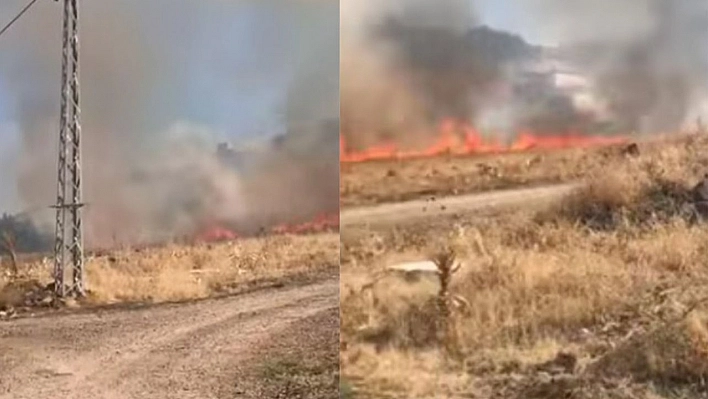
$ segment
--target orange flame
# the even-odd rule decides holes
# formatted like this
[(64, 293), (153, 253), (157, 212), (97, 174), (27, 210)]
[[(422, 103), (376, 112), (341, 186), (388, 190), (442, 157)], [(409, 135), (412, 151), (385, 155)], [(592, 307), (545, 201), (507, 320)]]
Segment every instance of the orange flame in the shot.
[[(348, 151), (344, 137), (340, 137), (340, 162), (345, 163), (352, 163), (379, 160), (421, 158), (447, 154), (458, 155), (465, 155), (499, 153), (525, 151), (534, 149), (545, 150), (553, 150), (571, 148), (583, 148), (623, 144), (628, 142), (628, 138), (622, 137), (590, 136), (573, 133), (558, 135), (537, 135), (528, 131), (522, 131), (510, 145), (504, 145), (496, 141), (486, 142), (476, 129), (466, 124), (460, 125), (450, 119), (441, 124), (437, 141), (427, 148), (420, 150), (401, 150), (394, 142), (385, 142), (360, 151)], [(461, 131), (463, 135), (456, 135), (456, 131)]]
[(210, 242), (228, 241), (232, 241), (238, 239), (239, 235), (233, 231), (217, 225), (212, 225), (198, 233), (196, 237), (197, 241)]
[[(294, 224), (280, 224), (270, 229), (269, 233), (273, 235), (294, 234), (299, 235), (338, 231), (339, 227), (339, 216), (336, 212), (335, 214), (322, 214), (318, 215), (312, 220), (304, 223)], [(234, 231), (216, 224), (211, 224), (206, 228), (197, 233), (195, 236), (196, 241), (203, 242), (209, 242), (232, 241), (239, 239), (241, 235)]]
[(298, 224), (282, 224), (275, 227), (271, 230), (273, 234), (308, 234), (332, 231), (338, 231), (339, 227), (339, 214), (320, 214), (311, 221), (309, 222)]

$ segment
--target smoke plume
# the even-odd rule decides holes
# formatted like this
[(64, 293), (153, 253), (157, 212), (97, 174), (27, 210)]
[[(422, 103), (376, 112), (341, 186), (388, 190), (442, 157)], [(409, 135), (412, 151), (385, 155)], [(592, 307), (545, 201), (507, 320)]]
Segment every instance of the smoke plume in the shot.
[[(217, 142), (226, 141), (226, 134), (189, 119), (201, 111), (189, 108), (184, 116), (178, 108), (186, 103), (205, 105), (213, 101), (208, 97), (197, 99), (185, 98), (184, 82), (193, 81), (198, 75), (189, 67), (191, 57), (210, 57), (204, 64), (212, 71), (199, 71), (199, 76), (211, 76), (218, 88), (238, 94), (249, 90), (249, 84), (265, 84), (278, 90), (278, 76), (289, 76), (293, 83), (304, 78), (316, 59), (332, 49), (317, 42), (297, 42), (298, 48), (288, 45), (277, 32), (285, 28), (300, 41), (306, 28), (324, 37), (338, 35), (328, 26), (311, 21), (306, 26), (293, 21), (292, 13), (302, 8), (319, 13), (322, 18), (336, 19), (338, 6), (325, 2), (200, 2), (155, 0), (151, 1), (94, 1), (81, 3), (81, 56), (84, 186), (86, 239), (90, 246), (158, 240), (191, 233), (209, 223), (226, 223), (251, 232), (260, 223), (302, 222), (318, 213), (337, 211), (338, 194), (331, 191), (337, 180), (309, 159), (337, 154), (338, 148), (330, 143), (315, 143), (302, 149), (308, 156), (295, 156), (290, 149), (263, 147), (256, 156), (257, 164), (248, 174), (223, 164), (216, 155)], [(56, 176), (61, 47), (61, 6), (54, 2), (39, 4), (10, 31), (0, 47), (0, 79), (6, 86), (20, 135), (15, 180), (22, 209), (47, 209), (56, 196)], [(238, 70), (233, 59), (214, 41), (259, 39), (246, 56), (259, 59), (259, 70)], [(247, 26), (244, 39), (231, 37), (238, 14), (258, 6), (272, 10), (271, 25)], [(297, 99), (302, 104), (317, 103), (333, 89), (331, 85), (298, 92)], [(298, 110), (298, 117), (316, 126), (326, 117), (337, 118), (332, 110)], [(6, 19), (23, 4), (14, 0), (0, 9), (0, 16)], [(51, 210), (35, 213), (36, 223), (51, 226)], [(289, 142), (307, 142), (314, 133), (310, 131), (298, 135), (287, 133)], [(203, 29), (210, 24), (223, 24), (223, 28), (209, 31)], [(309, 60), (297, 58), (301, 50), (307, 49)], [(298, 62), (299, 70), (291, 71), (287, 66)], [(337, 73), (336, 65), (330, 65), (331, 75)]]
[(631, 0), (619, 2), (603, 1), (588, 2), (572, 1), (534, 0), (538, 23), (551, 35), (563, 38), (559, 45), (575, 62), (584, 64), (595, 78), (600, 96), (606, 99), (611, 110), (623, 130), (649, 133), (672, 131), (695, 120), (701, 102), (706, 98), (708, 78), (708, 3), (698, 0)]
[(469, 62), (463, 50), (462, 34), (476, 23), (476, 18), (467, 1), (457, 0), (446, 0), (433, 3), (422, 1), (398, 1), (382, 3), (370, 1), (357, 2), (351, 1), (342, 2), (341, 75), (341, 118), (343, 136), (348, 146), (359, 147), (374, 144), (381, 140), (413, 141), (418, 142), (426, 136), (431, 128), (437, 113), (461, 111), (465, 106), (467, 89), (456, 87), (460, 83), (467, 85), (467, 80), (458, 78), (480, 66)]
[[(537, 35), (553, 45), (545, 47), (530, 44), (517, 35), (486, 28), (474, 8), (474, 2), (451, 0), (436, 2), (401, 0), (386, 3), (350, 0), (342, 3), (342, 132), (348, 146), (355, 148), (392, 140), (401, 144), (414, 145), (435, 139), (441, 120), (451, 118), (482, 130), (511, 134), (529, 128), (539, 134), (575, 132), (596, 133), (652, 133), (676, 130), (695, 119), (705, 101), (708, 75), (708, 3), (700, 0), (664, 1), (660, 0), (596, 1), (533, 0), (517, 4), (532, 19)], [(574, 79), (577, 74), (580, 88), (568, 89), (559, 79)], [(545, 74), (555, 69), (565, 76)]]

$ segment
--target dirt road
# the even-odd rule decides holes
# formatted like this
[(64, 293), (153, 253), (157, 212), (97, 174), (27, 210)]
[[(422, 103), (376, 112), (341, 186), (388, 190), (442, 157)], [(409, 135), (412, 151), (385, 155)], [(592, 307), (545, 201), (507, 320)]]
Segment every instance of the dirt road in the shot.
[(559, 198), (578, 187), (580, 183), (573, 183), (533, 188), (515, 189), (459, 196), (444, 197), (385, 204), (367, 207), (348, 209), (342, 211), (340, 217), (341, 228), (365, 225), (373, 226), (394, 224), (400, 221), (409, 221), (417, 219), (448, 215), (465, 212), (477, 212), (487, 210), (518, 206), (537, 206)]
[(233, 297), (200, 301), (187, 304), (156, 306), (133, 310), (110, 310), (19, 319), (9, 322), (0, 322), (0, 399), (67, 397), (75, 399), (178, 398), (239, 398), (237, 369), (242, 368), (255, 348), (266, 344), (270, 335), (284, 332), (293, 323), (338, 306), (338, 278), (303, 286), (274, 289)]

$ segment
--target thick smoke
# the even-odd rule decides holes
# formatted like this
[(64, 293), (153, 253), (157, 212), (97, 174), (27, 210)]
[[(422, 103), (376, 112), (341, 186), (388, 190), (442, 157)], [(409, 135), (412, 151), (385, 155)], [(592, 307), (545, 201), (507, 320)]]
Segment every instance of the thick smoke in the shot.
[[(517, 3), (531, 18), (537, 34), (554, 47), (541, 47), (526, 43), (523, 38), (484, 27), (470, 1), (429, 2), (412, 0), (400, 0), (384, 6), (372, 1), (343, 2), (342, 79), (342, 131), (348, 146), (358, 147), (393, 139), (402, 144), (412, 144), (436, 137), (439, 124), (445, 117), (467, 122), (480, 129), (503, 133), (529, 129), (542, 133), (584, 132), (647, 133), (672, 131), (694, 121), (704, 102), (708, 77), (708, 3), (700, 0), (655, 0), (599, 1), (531, 0)], [(555, 68), (583, 76), (582, 89), (568, 90), (540, 69), (549, 71)]]
[[(270, 211), (263, 216), (281, 219), (292, 213), (292, 209), (298, 209), (305, 219), (321, 211), (338, 212), (339, 206), (339, 25), (338, 21), (339, 3), (335, 1), (316, 2), (295, 9), (299, 35), (292, 40), (298, 45), (294, 51), (297, 55), (292, 64), (296, 72), (289, 84), (283, 115), (287, 129), (286, 135), (279, 143), (277, 156), (269, 157), (258, 176), (247, 188), (258, 200), (261, 207), (268, 206)], [(271, 174), (277, 174), (277, 184), (273, 184)], [(257, 182), (271, 182), (263, 186)], [(286, 202), (282, 200), (283, 196), (289, 197)], [(288, 193), (300, 193), (303, 195), (292, 195)]]
[(474, 125), (488, 124), (500, 128), (519, 113), (511, 107), (503, 107), (511, 98), (514, 73), (523, 65), (536, 60), (541, 54), (540, 48), (530, 45), (517, 35), (496, 31), (482, 25), (470, 1), (449, 0), (441, 2), (409, 1), (402, 0), (385, 8), (376, 6), (351, 5), (342, 12), (353, 20), (344, 25), (342, 45), (342, 131), (348, 147), (361, 147), (388, 140), (415, 146), (428, 142), (437, 136), (437, 128), (443, 120), (449, 119)]
[(429, 133), (438, 112), (457, 112), (466, 105), (465, 90), (456, 86), (467, 82), (458, 78), (478, 66), (469, 64), (462, 50), (462, 35), (477, 22), (467, 0), (447, 0), (433, 3), (422, 1), (397, 1), (384, 3), (369, 1), (351, 1), (342, 2), (341, 75), (341, 118), (343, 136), (348, 146), (357, 147), (371, 145), (383, 140), (392, 140), (421, 143)]
[(708, 3), (700, 0), (629, 0), (620, 2), (605, 0), (595, 2), (535, 0), (530, 2), (538, 23), (546, 35), (562, 38), (559, 42), (561, 49), (575, 62), (584, 65), (595, 78), (600, 96), (605, 98), (623, 130), (649, 133), (672, 131), (687, 123), (694, 123), (705, 97), (708, 80)]
[[(221, 163), (216, 156), (217, 143), (225, 139), (225, 134), (189, 122), (174, 109), (176, 104), (192, 103), (207, 104), (212, 100), (176, 98), (185, 95), (184, 82), (210, 74), (220, 88), (239, 93), (249, 89), (249, 84), (270, 84), (278, 88), (277, 76), (290, 75), (299, 80), (308, 64), (302, 61), (298, 72), (287, 69), (301, 49), (307, 49), (313, 61), (330, 49), (315, 42), (298, 43), (300, 49), (292, 48), (277, 31), (290, 28), (298, 39), (304, 26), (292, 22), (293, 9), (310, 8), (335, 19), (339, 9), (322, 2), (231, 2), (149, 1), (83, 1), (81, 13), (81, 53), (84, 195), (86, 203), (86, 238), (90, 246), (166, 239), (172, 236), (190, 234), (209, 223), (226, 222), (250, 232), (258, 224), (302, 221), (320, 212), (335, 211), (338, 193), (332, 194), (327, 184), (334, 178), (304, 160), (338, 152), (336, 145), (306, 147), (307, 156), (294, 157), (289, 149), (261, 149), (255, 171), (247, 174)], [(11, 99), (20, 134), (16, 180), (21, 209), (47, 209), (55, 198), (60, 65), (61, 3), (39, 3), (8, 34), (1, 44), (0, 81), (6, 83), (6, 98)], [(226, 19), (257, 6), (273, 10), (272, 26), (250, 26), (252, 36), (243, 40), (259, 39), (248, 56), (258, 58), (262, 64), (257, 72), (228, 70), (233, 62), (214, 41), (233, 40), (233, 24), (247, 22)], [(189, 70), (190, 57), (209, 56), (211, 72)], [(298, 101), (308, 103), (323, 91), (332, 90), (330, 86), (299, 93)], [(315, 22), (305, 26), (321, 36), (336, 36), (337, 32)], [(11, 1), (0, 10), (3, 21), (23, 5), (20, 1)], [(51, 227), (52, 214), (50, 210), (35, 212), (36, 222)], [(202, 29), (210, 24), (224, 24), (223, 29), (207, 34)], [(295, 143), (311, 137), (309, 133), (287, 136)], [(301, 118), (322, 118), (322, 114), (300, 113)], [(293, 174), (300, 178), (294, 185)], [(199, 52), (190, 51), (197, 44)]]

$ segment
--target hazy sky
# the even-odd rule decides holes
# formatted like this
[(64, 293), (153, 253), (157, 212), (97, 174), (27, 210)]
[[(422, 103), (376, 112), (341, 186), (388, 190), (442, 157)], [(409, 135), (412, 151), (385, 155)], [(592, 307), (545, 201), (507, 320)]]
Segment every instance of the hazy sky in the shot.
[(7, 123), (11, 115), (11, 111), (9, 108), (9, 100), (7, 97), (6, 90), (4, 87), (4, 83), (0, 75), (0, 124)]
[[(213, 126), (237, 136), (254, 132), (276, 130), (281, 128), (277, 113), (281, 108), (286, 90), (294, 69), (267, 58), (273, 51), (263, 52), (263, 48), (279, 48), (284, 52), (299, 46), (293, 42), (299, 38), (293, 34), (298, 22), (292, 16), (284, 15), (284, 9), (272, 6), (269, 2), (247, 4), (228, 13), (216, 7), (204, 7), (204, 12), (194, 16), (192, 23), (199, 26), (199, 35), (180, 39), (178, 43), (190, 56), (185, 58), (188, 70), (192, 71), (192, 80), (175, 85), (171, 82), (165, 82), (162, 93), (157, 93), (157, 113), (167, 119), (187, 119), (195, 122)], [(478, 0), (479, 9), (485, 22), (494, 27), (520, 32), (534, 39), (524, 26), (523, 12), (514, 1)], [(21, 40), (22, 30), (32, 23), (33, 14), (45, 12), (47, 7), (59, 6), (53, 3), (38, 4), (0, 40), (0, 58), (4, 41)], [(11, 122), (13, 116), (12, 101), (6, 97), (2, 80), (0, 80), (0, 124)], [(213, 73), (214, 69), (230, 68), (236, 90), (230, 85), (226, 87)], [(0, 15), (6, 17), (21, 6), (21, 2), (13, 0), (0, 5)], [(204, 0), (206, 4), (218, 0)], [(60, 64), (57, 56), (57, 69)]]
[[(235, 138), (250, 136), (270, 135), (283, 132), (285, 101), (289, 88), (307, 66), (307, 57), (318, 60), (322, 55), (310, 44), (326, 36), (338, 37), (336, 17), (327, 22), (317, 16), (338, 15), (336, 2), (289, 0), (201, 0), (197, 1), (151, 0), (148, 10), (135, 16), (135, 26), (126, 29), (140, 29), (148, 48), (154, 49), (156, 54), (169, 54), (169, 59), (159, 59), (173, 72), (156, 76), (150, 89), (150, 99), (140, 98), (151, 107), (149, 120), (141, 121), (147, 131), (164, 131), (177, 122), (189, 122)], [(0, 212), (16, 203), (14, 185), (16, 149), (20, 141), (15, 121), (19, 116), (18, 99), (11, 96), (3, 76), (8, 64), (2, 59), (22, 51), (22, 40), (31, 33), (37, 35), (37, 25), (56, 18), (56, 35), (61, 36), (61, 2), (46, 1), (37, 3), (0, 38), (0, 182), (8, 182), (0, 192)], [(4, 26), (27, 2), (23, 0), (0, 0), (0, 26)], [(111, 19), (111, 11), (101, 12), (100, 2), (122, 1), (128, 9), (144, 0), (91, 0), (90, 6), (94, 15)], [(58, 83), (61, 67), (61, 52), (56, 48), (56, 75)], [(56, 100), (57, 129), (58, 131), (60, 94), (57, 87)], [(26, 75), (32, 76), (32, 68), (28, 64)], [(83, 87), (92, 83), (84, 79)]]
[(531, 20), (525, 12), (522, 5), (524, 0), (476, 0), (474, 3), (478, 5), (478, 9), (484, 22), (494, 28), (505, 30), (520, 34), (527, 40), (535, 44), (543, 44), (542, 38), (532, 28)]
[[(172, 43), (158, 43), (159, 46), (171, 46), (179, 49), (180, 59), (191, 78), (182, 82), (162, 81), (155, 95), (156, 119), (186, 119), (196, 123), (205, 124), (236, 136), (256, 132), (266, 132), (282, 129), (277, 113), (281, 110), (287, 88), (293, 77), (297, 56), (294, 52), (301, 46), (296, 42), (306, 37), (308, 28), (301, 25), (302, 13), (292, 12), (295, 7), (314, 7), (303, 2), (290, 1), (290, 6), (283, 7), (272, 2), (243, 2), (242, 7), (220, 6), (221, 0), (202, 0), (203, 6), (195, 7), (191, 14), (177, 9), (166, 9), (163, 18), (172, 18), (185, 26), (192, 27), (195, 34), (187, 34), (187, 29), (174, 32)], [(30, 29), (40, 13), (55, 12), (49, 8), (60, 7), (60, 3), (46, 2), (37, 4), (0, 39), (0, 58), (5, 42), (22, 40), (23, 31)], [(0, 75), (0, 124), (13, 119), (12, 98), (7, 98)], [(0, 6), (0, 24), (4, 24), (25, 2), (17, 0), (3, 0)], [(156, 24), (155, 29), (173, 29), (176, 24)], [(60, 54), (57, 48), (57, 76), (60, 72)], [(314, 24), (308, 30), (318, 30), (318, 25)], [(223, 80), (224, 75), (230, 75), (226, 85)]]

